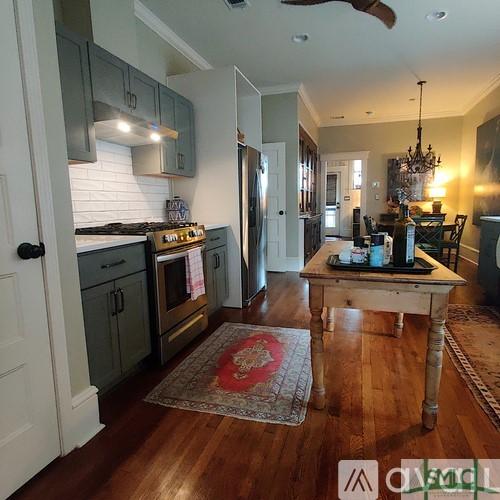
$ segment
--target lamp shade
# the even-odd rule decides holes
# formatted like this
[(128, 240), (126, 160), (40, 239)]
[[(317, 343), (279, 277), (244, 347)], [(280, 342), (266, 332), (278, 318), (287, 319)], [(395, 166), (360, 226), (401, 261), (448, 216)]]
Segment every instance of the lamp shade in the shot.
[(441, 186), (434, 186), (429, 188), (429, 197), (433, 199), (438, 199), (446, 197), (446, 188)]

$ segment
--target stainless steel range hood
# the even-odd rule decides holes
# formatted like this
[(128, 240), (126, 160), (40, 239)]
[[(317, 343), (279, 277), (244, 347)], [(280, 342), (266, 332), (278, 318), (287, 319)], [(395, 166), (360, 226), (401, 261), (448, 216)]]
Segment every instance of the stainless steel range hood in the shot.
[(165, 138), (177, 140), (178, 136), (178, 132), (174, 130), (149, 121), (143, 120), (131, 114), (125, 113), (120, 110), (102, 102), (94, 101), (94, 122), (96, 138), (105, 141), (132, 147), (159, 143)]

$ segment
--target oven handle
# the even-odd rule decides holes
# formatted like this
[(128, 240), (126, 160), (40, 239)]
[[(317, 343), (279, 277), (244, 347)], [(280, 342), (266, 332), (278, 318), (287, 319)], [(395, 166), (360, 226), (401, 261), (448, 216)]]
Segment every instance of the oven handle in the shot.
[[(179, 252), (171, 254), (162, 255), (158, 255), (156, 258), (157, 263), (161, 263), (179, 259), (179, 258), (183, 258), (187, 257), (188, 253), (189, 252), (185, 251), (183, 252)], [(204, 251), (205, 247), (206, 246), (201, 246), (200, 248), (202, 252)]]

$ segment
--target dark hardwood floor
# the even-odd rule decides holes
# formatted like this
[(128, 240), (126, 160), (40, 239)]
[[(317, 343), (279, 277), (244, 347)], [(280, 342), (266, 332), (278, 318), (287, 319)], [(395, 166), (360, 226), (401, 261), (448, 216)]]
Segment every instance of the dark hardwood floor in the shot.
[[(378, 459), (381, 475), (399, 464), (401, 458), (421, 458), (500, 457), (500, 437), (478, 405), (446, 354), (441, 385), (440, 412), (437, 428), (431, 432), (423, 430), (420, 421), (427, 323), (421, 316), (407, 316), (402, 339), (390, 337), (393, 321), (392, 314), (342, 310), (337, 312), (336, 333), (326, 335), (326, 355), (327, 409), (320, 411), (309, 408), (305, 422), (299, 427), (259, 423), (208, 414), (177, 410), (144, 403), (142, 399), (188, 352), (184, 353), (167, 368), (152, 367), (130, 378), (101, 399), (101, 416), (106, 428), (83, 448), (53, 462), (14, 496), (20, 499), (173, 499), (288, 499), (337, 498), (337, 464), (340, 459)], [(224, 321), (304, 328), (308, 328), (307, 284), (295, 273), (269, 274), (269, 290), (245, 310), (224, 310), (212, 318), (209, 333)], [(476, 266), (461, 260), (459, 273), (469, 280), (469, 285), (453, 292), (451, 303), (485, 304), (484, 293), (475, 282)], [(395, 498), (381, 482), (381, 498)]]

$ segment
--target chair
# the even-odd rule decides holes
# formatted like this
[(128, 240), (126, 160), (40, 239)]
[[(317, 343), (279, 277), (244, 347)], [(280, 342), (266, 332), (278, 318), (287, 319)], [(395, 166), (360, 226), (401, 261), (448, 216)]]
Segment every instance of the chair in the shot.
[(441, 248), (443, 236), (443, 216), (428, 215), (419, 217), (416, 227), (416, 234), (415, 236), (416, 246), (429, 255), (439, 259), (441, 255)]
[(363, 217), (365, 225), (367, 232), (368, 235), (370, 235), (378, 232), (377, 225), (376, 221), (370, 216), (364, 215)]
[(449, 269), (451, 262), (451, 255), (453, 248), (455, 251), (454, 270), (455, 274), (457, 272), (459, 255), (460, 251), (460, 243), (461, 239), (468, 216), (458, 214), (455, 218), (455, 226), (450, 235), (450, 239), (443, 239), (441, 246), (442, 251), (447, 250), (446, 264)]

